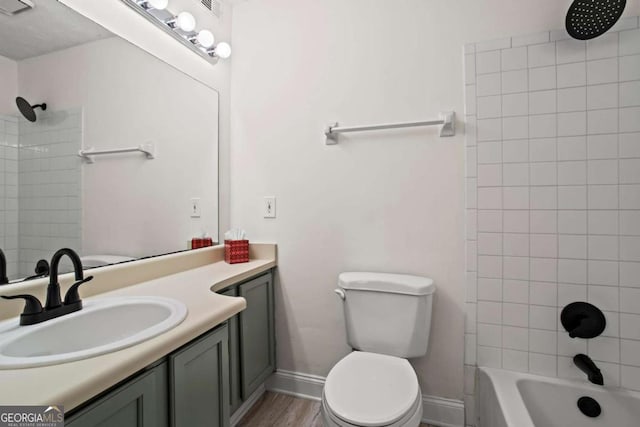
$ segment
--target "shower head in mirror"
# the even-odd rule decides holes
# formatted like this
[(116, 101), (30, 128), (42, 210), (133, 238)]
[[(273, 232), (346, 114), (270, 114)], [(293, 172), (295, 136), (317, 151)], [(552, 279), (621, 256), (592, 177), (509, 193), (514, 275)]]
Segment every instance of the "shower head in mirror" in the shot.
[(16, 104), (20, 112), (24, 117), (27, 120), (31, 122), (35, 122), (37, 118), (35, 112), (35, 108), (41, 108), (44, 112), (47, 107), (46, 103), (36, 104), (37, 105), (32, 105), (25, 99), (21, 97), (16, 97)]

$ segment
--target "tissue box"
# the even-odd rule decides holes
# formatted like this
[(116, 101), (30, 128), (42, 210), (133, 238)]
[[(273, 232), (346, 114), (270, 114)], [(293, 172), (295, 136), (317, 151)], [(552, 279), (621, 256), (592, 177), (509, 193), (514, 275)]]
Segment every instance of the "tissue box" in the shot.
[(231, 264), (247, 262), (249, 261), (249, 240), (225, 240), (225, 261)]

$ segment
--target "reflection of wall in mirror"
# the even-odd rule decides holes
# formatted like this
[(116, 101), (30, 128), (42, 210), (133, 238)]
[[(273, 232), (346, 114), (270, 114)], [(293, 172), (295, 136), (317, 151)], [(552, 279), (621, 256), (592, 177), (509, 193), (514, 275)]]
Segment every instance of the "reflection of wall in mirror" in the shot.
[[(28, 99), (45, 100), (53, 111), (82, 107), (84, 114), (84, 148), (108, 149), (134, 146), (151, 141), (156, 145), (157, 157), (154, 161), (137, 154), (106, 156), (95, 159), (96, 163), (82, 166), (83, 193), (82, 202), (83, 254), (116, 254), (137, 257), (185, 249), (187, 240), (194, 234), (206, 232), (217, 240), (217, 166), (218, 104), (217, 93), (119, 38), (114, 37), (18, 62), (19, 93)], [(190, 218), (188, 206), (192, 197), (201, 198), (202, 217), (198, 219)]]

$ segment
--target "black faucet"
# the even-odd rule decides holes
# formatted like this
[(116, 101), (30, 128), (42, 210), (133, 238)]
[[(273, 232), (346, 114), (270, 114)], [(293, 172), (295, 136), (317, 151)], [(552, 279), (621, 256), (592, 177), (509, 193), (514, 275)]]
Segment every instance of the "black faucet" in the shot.
[(587, 374), (589, 381), (594, 384), (602, 386), (604, 382), (602, 374), (599, 368), (595, 364), (590, 357), (584, 354), (579, 354), (574, 356), (573, 360), (576, 366), (586, 374)]
[(4, 285), (9, 283), (6, 270), (6, 259), (4, 254), (2, 250), (0, 248), (0, 285)]
[[(93, 275), (84, 279), (82, 264), (80, 258), (77, 253), (70, 249), (66, 248), (59, 250), (53, 255), (50, 266), (50, 280), (47, 289), (47, 295), (44, 309), (39, 299), (31, 295), (2, 296), (2, 298), (9, 299), (16, 299), (21, 298), (26, 301), (25, 307), (20, 317), (20, 325), (31, 325), (62, 316), (82, 309), (82, 301), (79, 296), (78, 291), (79, 286), (93, 279)], [(76, 282), (70, 287), (65, 296), (64, 302), (61, 298), (60, 287), (58, 281), (58, 268), (60, 260), (65, 255), (69, 257), (73, 263)]]

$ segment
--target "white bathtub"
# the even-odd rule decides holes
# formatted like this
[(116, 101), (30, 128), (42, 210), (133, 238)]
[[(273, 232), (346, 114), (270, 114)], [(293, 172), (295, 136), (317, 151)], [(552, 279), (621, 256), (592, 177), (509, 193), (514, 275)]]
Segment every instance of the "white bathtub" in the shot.
[[(551, 378), (496, 369), (478, 368), (477, 411), (479, 418), (479, 427), (640, 427), (640, 393), (614, 388), (608, 388), (592, 385), (586, 381), (576, 381)], [(582, 414), (577, 407), (577, 400), (584, 395), (593, 398), (601, 405), (602, 414), (595, 418), (590, 418)]]

